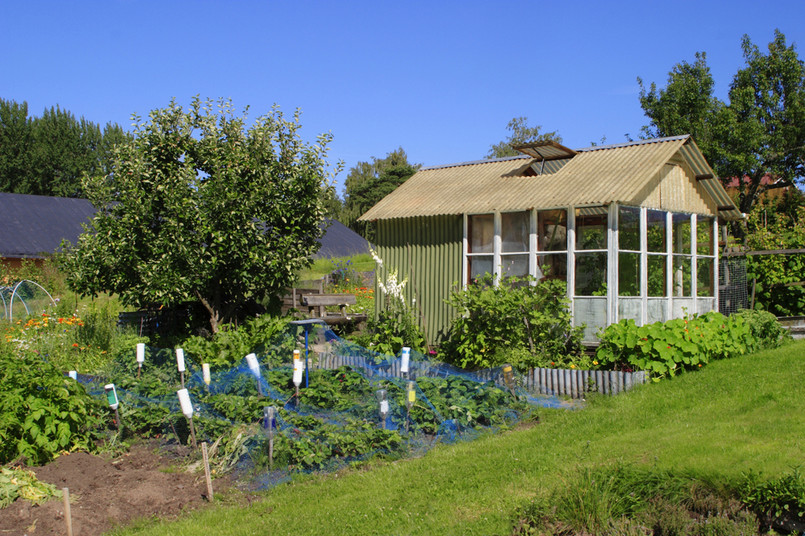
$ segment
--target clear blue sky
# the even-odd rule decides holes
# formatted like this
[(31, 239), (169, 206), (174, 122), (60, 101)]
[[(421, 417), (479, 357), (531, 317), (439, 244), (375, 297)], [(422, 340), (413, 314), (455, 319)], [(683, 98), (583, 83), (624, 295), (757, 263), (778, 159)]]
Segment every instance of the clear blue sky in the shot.
[(412, 162), (429, 166), (480, 159), (506, 135), (505, 125), (514, 116), (526, 116), (545, 130), (557, 130), (566, 145), (576, 149), (605, 138), (610, 143), (623, 141), (627, 132), (635, 138), (646, 121), (639, 106), (637, 77), (664, 86), (670, 69), (681, 60), (692, 62), (696, 51), (706, 51), (719, 96), (725, 99), (733, 74), (744, 65), (740, 44), (743, 33), (764, 50), (778, 27), (805, 59), (805, 0), (661, 1), (382, 1), (142, 1), (128, 0), (74, 1), (0, 0), (3, 22), (0, 34), (0, 98), (28, 102), (32, 116), (54, 104), (102, 125), (111, 121), (129, 129), (131, 115), (168, 105), (172, 97), (184, 105), (194, 96), (231, 98), (238, 109), (250, 105), (252, 117), (267, 112), (275, 102), (287, 113), (302, 109), (303, 136), (312, 141), (322, 131), (334, 134), (329, 160), (343, 160), (345, 169), (403, 146)]

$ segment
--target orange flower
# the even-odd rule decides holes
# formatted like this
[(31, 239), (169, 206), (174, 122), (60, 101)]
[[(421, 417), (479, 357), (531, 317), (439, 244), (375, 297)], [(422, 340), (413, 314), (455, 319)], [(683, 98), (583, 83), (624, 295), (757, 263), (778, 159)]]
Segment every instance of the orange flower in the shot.
[(75, 347), (79, 347), (79, 344), (77, 343), (73, 343), (72, 346)]

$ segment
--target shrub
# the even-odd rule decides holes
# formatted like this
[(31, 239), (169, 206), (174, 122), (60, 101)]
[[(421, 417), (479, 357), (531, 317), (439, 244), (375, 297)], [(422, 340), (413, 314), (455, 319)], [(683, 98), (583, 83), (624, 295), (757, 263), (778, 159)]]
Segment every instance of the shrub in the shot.
[(77, 450), (93, 450), (94, 431), (100, 422), (101, 405), (90, 396), (82, 385), (63, 375), (52, 365), (33, 354), (23, 353), (18, 355), (8, 352), (0, 352), (0, 385), (4, 386), (0, 392), (0, 464), (8, 463), (20, 456), (27, 457), (28, 463), (41, 464), (48, 462), (59, 452)]
[(206, 362), (216, 369), (227, 368), (237, 365), (250, 352), (263, 353), (274, 345), (287, 345), (287, 355), (290, 355), (296, 343), (292, 340), (281, 338), (287, 332), (290, 319), (266, 314), (248, 320), (238, 328), (230, 325), (222, 329), (211, 338), (192, 336), (186, 339), (182, 344), (185, 354), (199, 364)]
[(752, 351), (756, 346), (749, 324), (740, 316), (726, 317), (718, 312), (710, 312), (703, 315), (638, 326), (629, 318), (609, 326), (600, 334), (601, 342), (595, 356), (602, 366), (625, 369), (647, 370), (657, 380), (666, 376), (672, 376), (681, 371), (699, 368), (714, 359), (729, 358)]
[(554, 280), (535, 283), (532, 278), (504, 278), (495, 286), (491, 276), (487, 275), (465, 289), (453, 292), (448, 303), (458, 310), (459, 315), (451, 324), (449, 338), (442, 347), (447, 359), (464, 368), (489, 368), (509, 362), (521, 370), (533, 367), (549, 366), (569, 362), (569, 356), (577, 358), (581, 355), (582, 327), (573, 328), (564, 282)]
[(774, 315), (768, 311), (758, 310), (742, 310), (734, 314), (746, 322), (749, 327), (755, 343), (752, 350), (769, 349), (778, 347), (788, 341), (792, 340), (789, 332), (782, 326)]

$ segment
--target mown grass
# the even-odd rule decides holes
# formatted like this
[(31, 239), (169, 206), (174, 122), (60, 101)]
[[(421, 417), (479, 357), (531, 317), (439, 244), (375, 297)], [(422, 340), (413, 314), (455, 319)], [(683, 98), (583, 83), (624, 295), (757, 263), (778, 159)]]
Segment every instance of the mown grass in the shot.
[(531, 499), (566, 483), (580, 468), (623, 463), (701, 474), (711, 479), (730, 481), (751, 469), (773, 477), (805, 462), (805, 398), (801, 394), (801, 382), (805, 375), (805, 340), (782, 348), (711, 364), (702, 370), (656, 384), (642, 386), (629, 393), (615, 397), (597, 397), (590, 400), (587, 408), (579, 411), (542, 410), (540, 424), (529, 429), (487, 436), (473, 442), (437, 446), (424, 457), (308, 478), (272, 489), (247, 508), (221, 505), (195, 512), (175, 522), (144, 522), (137, 527), (118, 530), (115, 534), (195, 535), (204, 536), (262, 534), (318, 535), (323, 534), (511, 534), (515, 511)]
[(375, 270), (375, 262), (371, 255), (367, 253), (349, 257), (316, 259), (309, 268), (301, 271), (300, 276), (300, 280), (310, 280), (319, 279), (333, 272), (338, 266), (343, 266), (350, 260), (350, 269), (356, 272), (367, 272)]

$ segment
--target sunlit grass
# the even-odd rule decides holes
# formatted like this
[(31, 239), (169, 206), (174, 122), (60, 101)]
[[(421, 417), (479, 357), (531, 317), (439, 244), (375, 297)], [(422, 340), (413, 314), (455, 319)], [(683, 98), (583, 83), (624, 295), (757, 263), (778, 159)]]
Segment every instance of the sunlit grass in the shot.
[(311, 478), (268, 490), (261, 500), (247, 507), (215, 506), (189, 515), (176, 522), (149, 524), (114, 534), (242, 535), (251, 534), (509, 534), (515, 510), (529, 499), (565, 483), (568, 475), (581, 468), (621, 462), (699, 473), (726, 480), (735, 479), (750, 468), (771, 476), (785, 472), (804, 460), (805, 398), (801, 396), (801, 379), (805, 374), (805, 340), (783, 348), (710, 364), (707, 368), (656, 384), (639, 386), (632, 392), (614, 397), (595, 397), (583, 411), (541, 410), (541, 424), (526, 430), (486, 436), (473, 442), (437, 446), (424, 457)]
[(299, 280), (310, 280), (319, 279), (333, 272), (336, 268), (338, 263), (344, 263), (349, 260), (352, 268), (355, 272), (369, 272), (375, 270), (375, 262), (370, 254), (361, 254), (349, 257), (326, 259), (316, 259), (311, 266), (300, 273)]

